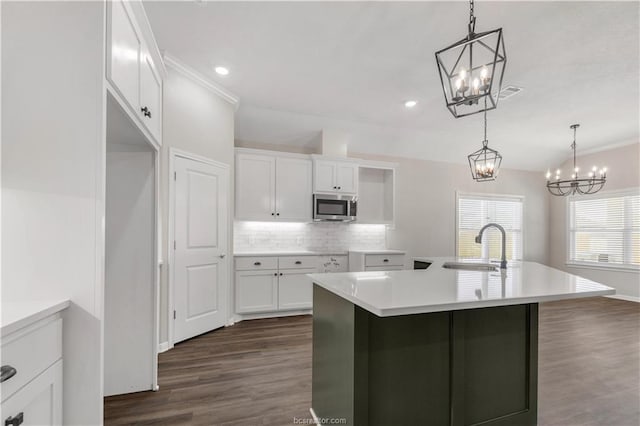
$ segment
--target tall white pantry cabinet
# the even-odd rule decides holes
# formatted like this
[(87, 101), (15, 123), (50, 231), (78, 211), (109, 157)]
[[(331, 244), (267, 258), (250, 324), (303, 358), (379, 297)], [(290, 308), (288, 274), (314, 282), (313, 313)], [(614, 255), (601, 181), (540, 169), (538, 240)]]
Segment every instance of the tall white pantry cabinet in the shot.
[[(165, 70), (141, 2), (116, 0), (99, 2), (0, 2), (2, 71), (2, 246), (12, 250), (2, 250), (2, 308), (38, 300), (69, 299), (70, 304), (61, 314), (61, 360), (13, 395), (28, 405), (4, 407), (2, 422), (16, 422), (14, 414), (24, 413), (24, 424), (86, 424), (102, 424), (105, 369), (112, 365), (126, 373), (126, 368), (145, 358), (146, 389), (154, 386), (157, 332), (154, 328), (157, 280), (157, 152), (162, 142), (162, 82)], [(110, 187), (107, 176), (115, 158), (121, 168), (128, 164), (142, 165), (143, 169), (129, 169), (145, 199), (135, 216), (145, 231), (135, 234), (135, 247), (144, 251), (145, 262), (135, 271), (135, 265), (127, 264), (130, 277), (112, 275), (115, 258), (105, 235), (128, 206), (111, 204), (122, 185)], [(122, 333), (112, 333), (115, 303), (128, 297), (124, 288), (141, 285), (138, 292), (146, 303), (139, 309), (122, 311), (136, 327), (119, 328)], [(41, 398), (52, 403), (49, 417), (26, 416), (31, 396), (22, 394), (47, 388), (49, 393)], [(125, 344), (126, 338), (130, 341), (122, 359), (113, 359), (106, 347)], [(135, 339), (136, 333), (149, 335), (149, 340)], [(139, 282), (131, 277), (139, 272), (144, 278)], [(119, 162), (130, 154), (136, 161)], [(27, 357), (33, 348), (22, 349)]]

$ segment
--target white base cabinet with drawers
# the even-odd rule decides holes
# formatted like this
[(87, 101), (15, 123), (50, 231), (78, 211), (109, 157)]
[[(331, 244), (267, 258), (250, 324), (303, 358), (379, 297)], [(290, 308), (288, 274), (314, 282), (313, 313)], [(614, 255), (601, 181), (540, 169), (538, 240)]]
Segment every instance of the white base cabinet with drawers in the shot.
[(43, 318), (2, 336), (2, 381), (0, 385), (1, 399), (2, 425), (16, 426), (21, 425), (59, 425), (63, 424), (62, 409), (63, 405), (62, 326), (62, 320), (59, 312)]
[(379, 251), (349, 251), (349, 272), (384, 271), (392, 271), (405, 269), (405, 253), (397, 250), (383, 250)]
[(303, 255), (301, 256), (269, 256), (243, 257), (237, 256), (235, 260), (235, 310), (237, 314), (247, 314), (270, 313), (274, 316), (297, 310), (310, 310), (313, 304), (312, 295), (312, 283), (305, 275), (329, 270), (340, 272), (347, 270), (347, 256), (323, 256)]

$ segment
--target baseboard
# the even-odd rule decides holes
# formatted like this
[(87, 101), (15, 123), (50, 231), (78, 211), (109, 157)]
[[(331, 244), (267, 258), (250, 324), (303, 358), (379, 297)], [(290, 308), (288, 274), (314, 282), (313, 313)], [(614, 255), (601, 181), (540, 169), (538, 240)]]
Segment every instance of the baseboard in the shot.
[(164, 342), (163, 342), (158, 345), (158, 353), (162, 353), (165, 352), (170, 349), (170, 346), (168, 341)]
[(301, 310), (283, 311), (275, 312), (271, 312), (251, 314), (235, 314), (235, 322), (239, 322), (245, 320), (261, 319), (292, 316), (307, 315), (313, 314), (311, 309), (303, 309)]
[(607, 297), (622, 300), (629, 301), (633, 302), (640, 303), (640, 297), (628, 296), (627, 295), (615, 294), (616, 295), (604, 296)]

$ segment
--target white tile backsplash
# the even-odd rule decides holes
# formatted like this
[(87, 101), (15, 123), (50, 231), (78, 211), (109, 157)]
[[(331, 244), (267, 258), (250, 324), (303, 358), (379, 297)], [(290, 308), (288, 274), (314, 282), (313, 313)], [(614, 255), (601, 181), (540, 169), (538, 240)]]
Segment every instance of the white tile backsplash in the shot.
[(358, 249), (365, 250), (386, 249), (386, 225), (349, 224), (339, 223), (287, 223), (249, 222), (235, 221), (234, 226), (234, 252), (254, 251), (345, 251)]

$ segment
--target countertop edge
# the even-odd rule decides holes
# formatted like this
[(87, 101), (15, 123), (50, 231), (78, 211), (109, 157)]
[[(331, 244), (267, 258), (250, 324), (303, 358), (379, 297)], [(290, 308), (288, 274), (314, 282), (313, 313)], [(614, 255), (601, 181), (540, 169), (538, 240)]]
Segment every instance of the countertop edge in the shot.
[(340, 251), (318, 252), (298, 252), (292, 251), (288, 252), (286, 251), (284, 252), (240, 252), (232, 254), (235, 257), (256, 257), (260, 256), (267, 257), (292, 256), (332, 256), (330, 255), (339, 256), (344, 256), (348, 255), (348, 251)]
[[(49, 302), (43, 301), (39, 302), (35, 300), (31, 306), (26, 306), (22, 312), (16, 314), (5, 323), (4, 320), (0, 328), (0, 336), (3, 337), (14, 332), (30, 325), (40, 320), (63, 310), (70, 306), (70, 300), (67, 299), (63, 300)], [(12, 302), (6, 302), (7, 306)], [(15, 302), (23, 304), (26, 302)], [(3, 311), (7, 309), (4, 306)]]

